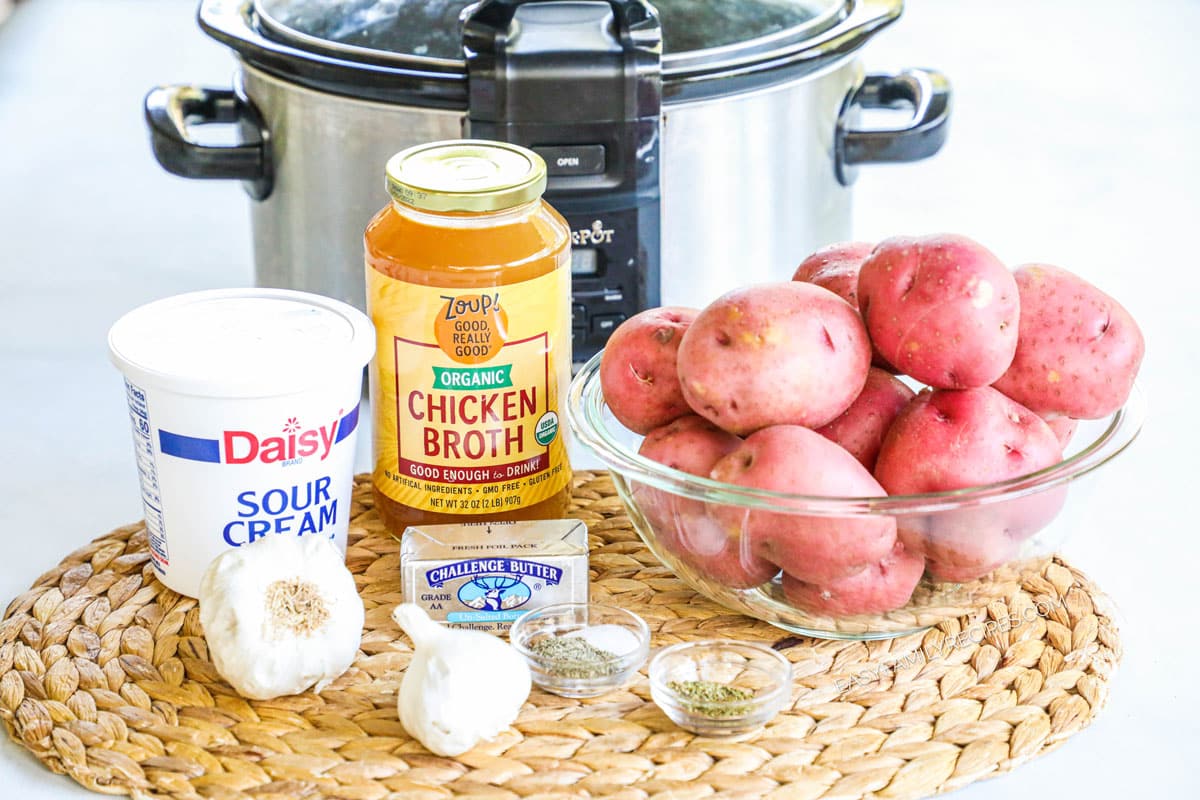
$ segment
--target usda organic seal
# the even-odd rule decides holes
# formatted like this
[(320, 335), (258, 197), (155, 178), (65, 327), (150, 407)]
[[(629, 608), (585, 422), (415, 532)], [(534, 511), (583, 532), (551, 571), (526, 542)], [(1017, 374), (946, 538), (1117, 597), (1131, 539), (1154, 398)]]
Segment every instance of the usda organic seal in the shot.
[(556, 438), (559, 428), (559, 422), (557, 413), (553, 411), (548, 411), (536, 423), (534, 436), (537, 443), (543, 446), (547, 446)]

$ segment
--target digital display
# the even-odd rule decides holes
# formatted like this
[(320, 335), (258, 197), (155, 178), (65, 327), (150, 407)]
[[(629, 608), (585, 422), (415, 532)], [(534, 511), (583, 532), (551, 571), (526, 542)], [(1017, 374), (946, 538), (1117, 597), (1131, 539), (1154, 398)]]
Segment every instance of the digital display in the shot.
[(572, 262), (571, 271), (572, 275), (581, 276), (586, 276), (597, 275), (599, 267), (598, 262), (598, 254), (596, 250), (588, 248), (574, 248), (572, 251)]

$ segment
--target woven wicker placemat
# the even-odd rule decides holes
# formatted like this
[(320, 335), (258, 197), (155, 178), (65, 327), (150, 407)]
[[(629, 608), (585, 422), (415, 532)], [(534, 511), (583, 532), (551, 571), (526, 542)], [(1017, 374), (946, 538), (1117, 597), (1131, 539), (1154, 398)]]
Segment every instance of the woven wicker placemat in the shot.
[(1085, 576), (1057, 559), (1026, 573), (1019, 591), (972, 616), (951, 620), (924, 633), (870, 643), (801, 639), (724, 610), (694, 594), (655, 561), (635, 534), (607, 475), (577, 474), (573, 515), (590, 523), (593, 598), (638, 611), (651, 627), (655, 647), (697, 638), (724, 637), (771, 642), (793, 662), (796, 674), (792, 706), (761, 731), (735, 741), (697, 738), (675, 727), (650, 700), (645, 674), (624, 689), (593, 700), (570, 700), (534, 691), (514, 728), (459, 759), (435, 757), (406, 735), (396, 718), (396, 690), (412, 651), (389, 617), (400, 598), (398, 543), (379, 527), (365, 477), (356, 486), (348, 557), (367, 609), (362, 651), (352, 668), (325, 691), (260, 702), (242, 700), (221, 679), (208, 659), (195, 601), (168, 590), (153, 577), (142, 524), (123, 527), (72, 553), (9, 606), (0, 625), (0, 713), (10, 733), (49, 768), (99, 792), (147, 797), (275, 798), (608, 797), (916, 798), (942, 792), (1004, 772), (1057, 746), (1088, 724), (1104, 702), (1121, 647), (1107, 601)]

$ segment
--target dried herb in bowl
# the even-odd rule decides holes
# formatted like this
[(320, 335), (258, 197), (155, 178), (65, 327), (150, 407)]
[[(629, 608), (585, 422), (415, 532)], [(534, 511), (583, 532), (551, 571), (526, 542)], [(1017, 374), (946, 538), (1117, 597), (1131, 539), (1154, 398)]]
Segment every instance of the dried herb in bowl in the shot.
[(614, 653), (596, 646), (581, 637), (547, 636), (536, 641), (529, 645), (529, 649), (548, 672), (556, 677), (580, 679), (592, 679), (614, 675), (621, 670), (620, 657)]
[(699, 680), (669, 681), (667, 686), (678, 695), (685, 710), (690, 713), (716, 719), (732, 718), (747, 715), (752, 709), (752, 704), (748, 702), (756, 694), (752, 690), (711, 681)]

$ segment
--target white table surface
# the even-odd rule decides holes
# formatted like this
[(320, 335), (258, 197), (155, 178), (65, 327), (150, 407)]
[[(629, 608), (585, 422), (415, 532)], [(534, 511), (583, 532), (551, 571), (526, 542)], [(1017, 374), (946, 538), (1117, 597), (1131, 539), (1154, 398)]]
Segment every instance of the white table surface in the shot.
[[(902, 20), (864, 51), (868, 69), (927, 65), (945, 70), (955, 83), (954, 122), (949, 144), (937, 159), (920, 165), (864, 169), (857, 190), (857, 233), (862, 238), (950, 230), (979, 238), (1008, 262), (1050, 261), (1082, 273), (1117, 297), (1141, 320), (1149, 346), (1141, 381), (1151, 400), (1150, 421), (1136, 446), (1108, 469), (1093, 500), (1100, 524), (1067, 544), (1067, 555), (1105, 587), (1118, 604), (1126, 655), (1107, 708), (1096, 723), (1057, 752), (1002, 778), (960, 790), (971, 800), (1024, 796), (1118, 798), (1149, 791), (1155, 797), (1200, 797), (1195, 756), (1200, 750), (1200, 704), (1193, 680), (1200, 658), (1192, 615), (1200, 550), (1186, 504), (1197, 496), (1195, 400), (1200, 393), (1200, 330), (1194, 306), (1200, 296), (1200, 270), (1194, 240), (1200, 226), (1200, 107), (1193, 98), (1200, 61), (1200, 3), (1178, 0), (1140, 4), (1103, 0), (1010, 0), (1001, 4), (955, 0), (912, 0)], [(181, 291), (251, 283), (247, 204), (237, 185), (183, 181), (165, 175), (150, 157), (140, 110), (141, 97), (153, 84), (177, 81), (228, 85), (232, 57), (195, 27), (193, 0), (28, 0), (0, 31), (0, 420), (4, 420), (0, 458), (0, 598), (12, 598), (74, 547), (141, 514), (120, 378), (106, 360), (104, 333), (117, 315), (143, 302)], [(0, 796), (35, 800), (86, 796), (69, 779), (52, 775), (6, 737), (0, 745)]]

